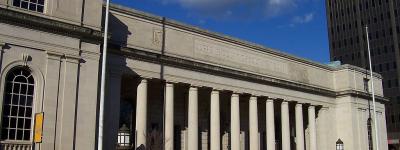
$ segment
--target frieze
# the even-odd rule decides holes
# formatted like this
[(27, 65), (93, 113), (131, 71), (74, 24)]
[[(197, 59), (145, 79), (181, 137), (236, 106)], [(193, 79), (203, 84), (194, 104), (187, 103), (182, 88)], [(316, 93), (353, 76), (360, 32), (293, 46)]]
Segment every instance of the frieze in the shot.
[(234, 48), (224, 46), (196, 39), (194, 42), (194, 52), (196, 56), (202, 56), (206, 58), (215, 58), (213, 59), (207, 59), (207, 61), (217, 60), (219, 61), (214, 61), (214, 63), (222, 63), (220, 62), (231, 64), (237, 64), (237, 66), (242, 66), (241, 69), (256, 68), (250, 70), (259, 70), (258, 73), (269, 73), (276, 74), (282, 76), (289, 76), (288, 65), (283, 62), (279, 62), (272, 59), (267, 59), (259, 55), (249, 53), (245, 53), (241, 50)]
[[(129, 58), (148, 62), (176, 67), (216, 75), (237, 79), (246, 81), (253, 82), (275, 86), (304, 92), (314, 94), (331, 97), (337, 97), (349, 95), (362, 97), (363, 98), (371, 98), (370, 94), (363, 92), (351, 90), (343, 91), (334, 91), (326, 89), (310, 86), (306, 84), (299, 83), (277, 79), (271, 77), (263, 76), (247, 72), (240, 71), (222, 67), (193, 61), (175, 57), (158, 54), (135, 49), (131, 48), (121, 47), (110, 45), (110, 52), (116, 54), (124, 56)], [(385, 98), (380, 96), (376, 96), (377, 100), (382, 101), (389, 101)]]

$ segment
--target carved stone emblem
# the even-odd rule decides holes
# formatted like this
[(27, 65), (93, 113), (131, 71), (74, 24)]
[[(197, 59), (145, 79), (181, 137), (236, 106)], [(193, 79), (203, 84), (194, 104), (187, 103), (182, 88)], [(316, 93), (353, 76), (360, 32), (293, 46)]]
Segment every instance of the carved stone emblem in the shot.
[(161, 45), (162, 41), (162, 31), (157, 29), (154, 29), (153, 32), (153, 44), (159, 46)]

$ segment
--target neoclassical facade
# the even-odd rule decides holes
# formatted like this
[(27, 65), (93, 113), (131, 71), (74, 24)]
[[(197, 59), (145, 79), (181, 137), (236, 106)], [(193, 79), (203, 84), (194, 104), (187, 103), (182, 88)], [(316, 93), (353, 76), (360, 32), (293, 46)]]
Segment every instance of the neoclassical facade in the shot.
[[(372, 120), (370, 128), (374, 128), (374, 121), (378, 123), (379, 135), (368, 132), (368, 117), (373, 113), (368, 104), (371, 97), (368, 91), (369, 77), (363, 69), (351, 65), (328, 66), (283, 53), (276, 50), (183, 24), (175, 21), (112, 4), (110, 15), (109, 53), (107, 63), (107, 91), (105, 105), (104, 150), (121, 149), (212, 150), (326, 150), (337, 149), (337, 144), (343, 144), (345, 149), (364, 150), (371, 146), (379, 146), (381, 150), (387, 149), (387, 141), (384, 103), (388, 100), (383, 97), (380, 74), (374, 74), (375, 90), (377, 101), (377, 120)], [(101, 0), (44, 0), (32, 1), (25, 7), (24, 0), (0, 0), (0, 31), (1, 53), (0, 68), (1, 120), (0, 141), (1, 149), (77, 149), (82, 150), (97, 149), (97, 142), (101, 49), (103, 8)], [(42, 126), (36, 126), (39, 122), (34, 117), (41, 112), (44, 117)], [(379, 142), (373, 140), (379, 136)]]

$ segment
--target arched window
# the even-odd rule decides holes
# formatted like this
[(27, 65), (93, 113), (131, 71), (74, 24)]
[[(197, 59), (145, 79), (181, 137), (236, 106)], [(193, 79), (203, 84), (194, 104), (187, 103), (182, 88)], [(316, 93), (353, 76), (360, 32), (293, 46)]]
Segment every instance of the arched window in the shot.
[(32, 75), (30, 70), (25, 68), (19, 67), (12, 70), (7, 74), (5, 82), (5, 87), (3, 103), (2, 117), (1, 140), (30, 140), (32, 127), (31, 128), (32, 120), (34, 85), (34, 79)]

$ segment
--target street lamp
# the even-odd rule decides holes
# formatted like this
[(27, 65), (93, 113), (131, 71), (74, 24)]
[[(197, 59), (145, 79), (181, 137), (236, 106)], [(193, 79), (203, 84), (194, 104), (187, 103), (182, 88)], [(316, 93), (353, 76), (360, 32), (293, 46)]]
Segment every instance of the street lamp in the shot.
[(342, 141), (340, 140), (342, 139), (338, 139), (338, 141), (336, 143), (336, 150), (344, 150), (344, 145)]
[(118, 146), (121, 147), (129, 148), (131, 145), (130, 138), (131, 134), (129, 128), (128, 129), (124, 123), (123, 126), (119, 129), (118, 134)]

